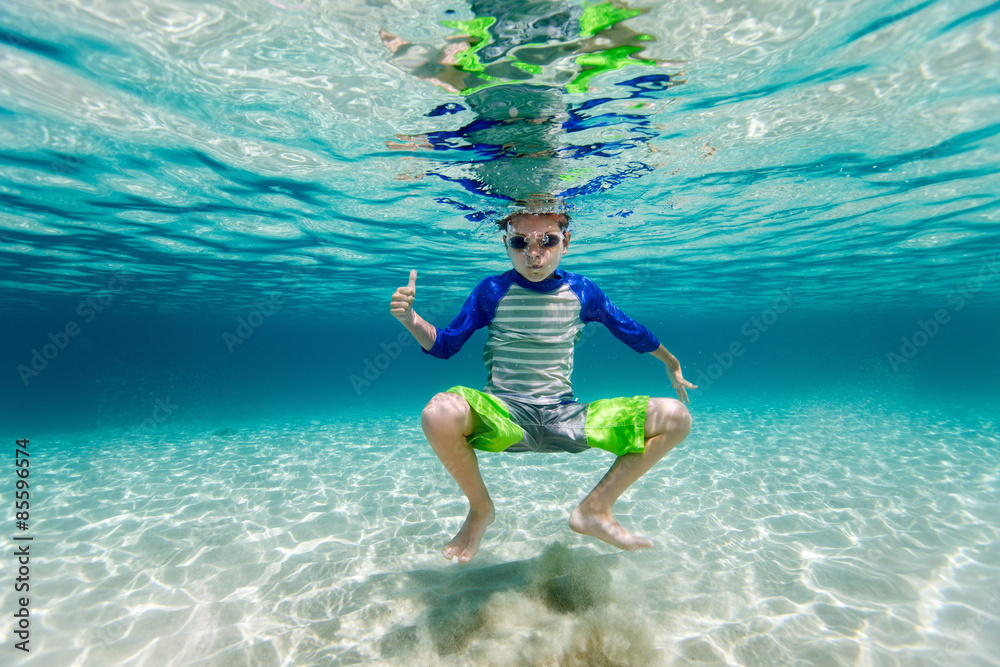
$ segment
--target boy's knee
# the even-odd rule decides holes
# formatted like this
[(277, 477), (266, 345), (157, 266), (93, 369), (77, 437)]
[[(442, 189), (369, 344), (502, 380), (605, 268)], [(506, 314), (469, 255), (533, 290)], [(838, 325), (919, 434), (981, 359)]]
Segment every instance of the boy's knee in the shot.
[(687, 408), (680, 400), (669, 398), (650, 398), (647, 408), (647, 426), (660, 433), (672, 432), (681, 433), (685, 436), (691, 430), (692, 418)]
[(444, 429), (461, 428), (467, 420), (470, 409), (465, 399), (455, 393), (441, 392), (432, 397), (422, 411), (422, 425), (425, 433), (436, 432)]

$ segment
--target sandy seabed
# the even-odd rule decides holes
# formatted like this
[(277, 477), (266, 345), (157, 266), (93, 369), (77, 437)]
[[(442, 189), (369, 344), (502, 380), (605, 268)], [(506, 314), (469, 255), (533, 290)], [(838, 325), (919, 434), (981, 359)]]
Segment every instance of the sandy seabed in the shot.
[[(415, 415), (208, 429), (180, 427), (148, 435), (103, 433), (72, 436), (36, 447), (32, 563), (32, 651), (21, 665), (497, 665), (928, 665), (961, 667), (1000, 664), (1000, 442), (996, 423), (983, 414), (903, 413), (865, 406), (815, 402), (752, 410), (745, 408), (701, 410), (691, 437), (622, 497), (615, 509), (622, 523), (656, 542), (653, 549), (627, 554), (569, 531), (567, 514), (613, 461), (605, 451), (571, 455), (481, 455), (481, 467), (499, 511), (476, 559), (464, 567), (441, 559), (440, 549), (459, 528), (467, 510), (463, 499), (424, 441)], [(6, 586), (0, 595), (4, 609), (14, 608), (14, 592)], [(9, 625), (3, 624), (3, 644), (12, 645)]]

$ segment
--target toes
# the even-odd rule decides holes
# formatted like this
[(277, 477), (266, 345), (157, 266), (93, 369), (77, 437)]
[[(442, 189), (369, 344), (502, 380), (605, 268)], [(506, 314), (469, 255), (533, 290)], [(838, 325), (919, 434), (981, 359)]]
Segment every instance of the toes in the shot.
[(652, 541), (642, 536), (629, 533), (623, 529), (625, 536), (623, 540), (628, 546), (628, 550), (635, 550), (653, 547)]
[(475, 554), (475, 551), (461, 545), (447, 546), (443, 551), (443, 554), (446, 559), (451, 560), (456, 557), (460, 563), (466, 563), (470, 561)]

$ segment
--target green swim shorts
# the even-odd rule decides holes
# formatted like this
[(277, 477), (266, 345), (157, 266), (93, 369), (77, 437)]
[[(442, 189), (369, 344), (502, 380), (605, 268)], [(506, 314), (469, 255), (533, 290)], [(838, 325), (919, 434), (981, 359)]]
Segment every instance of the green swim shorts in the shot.
[(576, 453), (592, 448), (600, 448), (618, 455), (644, 452), (645, 440), (644, 433), (648, 396), (623, 397), (599, 400), (588, 403), (575, 402), (539, 404), (525, 401), (510, 395), (497, 396), (462, 386), (455, 386), (446, 391), (465, 398), (482, 423), (468, 439), (475, 449), (492, 452), (549, 452), (562, 451)]

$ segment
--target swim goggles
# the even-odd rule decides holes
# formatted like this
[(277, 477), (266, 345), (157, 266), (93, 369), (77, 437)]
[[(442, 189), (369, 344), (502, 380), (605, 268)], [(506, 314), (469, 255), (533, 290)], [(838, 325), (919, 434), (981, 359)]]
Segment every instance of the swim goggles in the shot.
[(506, 244), (511, 250), (524, 251), (529, 248), (529, 238), (537, 241), (538, 245), (542, 248), (550, 249), (555, 247), (561, 243), (564, 237), (561, 234), (547, 233), (542, 235), (529, 237), (521, 235), (514, 235), (507, 237)]

